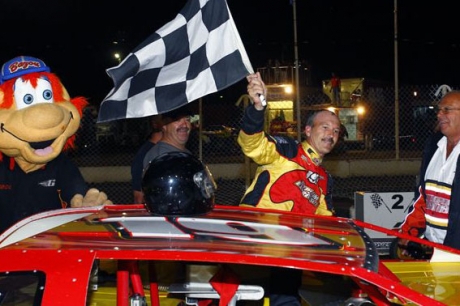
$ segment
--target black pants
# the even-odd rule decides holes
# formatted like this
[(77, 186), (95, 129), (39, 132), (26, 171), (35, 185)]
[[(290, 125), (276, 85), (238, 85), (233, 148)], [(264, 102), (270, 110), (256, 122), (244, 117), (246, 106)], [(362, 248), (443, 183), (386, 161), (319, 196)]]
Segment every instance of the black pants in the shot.
[(302, 279), (302, 270), (293, 269), (285, 268), (281, 268), (273, 267), (270, 271), (270, 284), (269, 288), (270, 306), (292, 306), (301, 305), (300, 301), (300, 297), (298, 291), (301, 285)]

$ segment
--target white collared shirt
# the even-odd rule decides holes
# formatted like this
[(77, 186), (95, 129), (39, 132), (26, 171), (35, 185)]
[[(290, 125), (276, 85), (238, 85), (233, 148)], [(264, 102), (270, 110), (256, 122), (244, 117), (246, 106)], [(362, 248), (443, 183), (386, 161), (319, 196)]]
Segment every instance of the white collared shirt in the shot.
[(438, 142), (438, 148), (430, 161), (425, 176), (426, 209), (425, 214), (427, 225), (425, 235), (427, 239), (434, 242), (443, 243), (446, 233), (448, 222), (448, 217), (450, 202), (452, 185), (455, 174), (457, 158), (460, 153), (460, 146), (456, 145), (452, 151), (448, 158), (446, 158), (447, 139), (444, 135)]

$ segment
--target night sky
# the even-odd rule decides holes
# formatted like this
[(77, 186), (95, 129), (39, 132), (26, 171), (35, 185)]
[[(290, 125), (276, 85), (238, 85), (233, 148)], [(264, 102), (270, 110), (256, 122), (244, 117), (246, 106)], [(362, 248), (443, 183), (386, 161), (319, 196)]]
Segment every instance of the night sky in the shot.
[[(97, 105), (112, 88), (112, 82), (104, 70), (118, 64), (113, 55), (117, 51), (125, 56), (152, 33), (174, 18), (186, 2), (185, 0), (121, 0), (115, 1), (83, 0), (0, 0), (0, 19), (2, 26), (0, 33), (0, 64), (18, 55), (31, 55), (44, 60), (61, 79), (72, 96), (84, 96)], [(329, 78), (332, 71), (343, 77), (363, 77), (391, 82), (394, 82), (394, 0), (297, 0), (297, 30), (299, 59), (305, 61), (310, 65), (314, 82), (319, 84), (320, 80)], [(398, 0), (398, 40), (399, 84), (448, 84), (452, 86), (460, 84), (460, 23), (452, 2), (446, 0), (436, 1), (407, 1)], [(269, 58), (291, 63), (294, 59), (293, 10), (289, 0), (227, 0), (235, 22), (254, 68), (265, 66)]]

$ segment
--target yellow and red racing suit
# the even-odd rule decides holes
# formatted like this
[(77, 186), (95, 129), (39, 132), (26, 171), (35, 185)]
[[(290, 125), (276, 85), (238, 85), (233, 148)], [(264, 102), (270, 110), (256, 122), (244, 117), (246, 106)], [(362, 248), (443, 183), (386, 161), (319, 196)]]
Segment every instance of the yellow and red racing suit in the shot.
[(238, 137), (238, 141), (245, 155), (249, 157), (259, 165), (256, 172), (255, 177), (242, 199), (239, 205), (288, 211), (308, 214), (333, 215), (331, 191), (332, 179), (329, 174), (321, 164), (322, 159), (306, 141), (300, 143), (290, 137), (276, 136), (271, 136), (263, 132), (264, 111), (258, 111), (250, 105), (246, 109), (241, 130)]

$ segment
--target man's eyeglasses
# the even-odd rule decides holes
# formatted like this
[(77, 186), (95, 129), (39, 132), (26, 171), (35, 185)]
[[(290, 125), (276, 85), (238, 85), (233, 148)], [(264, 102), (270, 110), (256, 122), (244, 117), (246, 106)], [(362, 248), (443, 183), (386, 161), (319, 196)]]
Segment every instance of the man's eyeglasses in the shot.
[(447, 114), (451, 112), (451, 111), (460, 110), (460, 108), (448, 107), (435, 107), (434, 109), (436, 113), (442, 112), (440, 113)]

